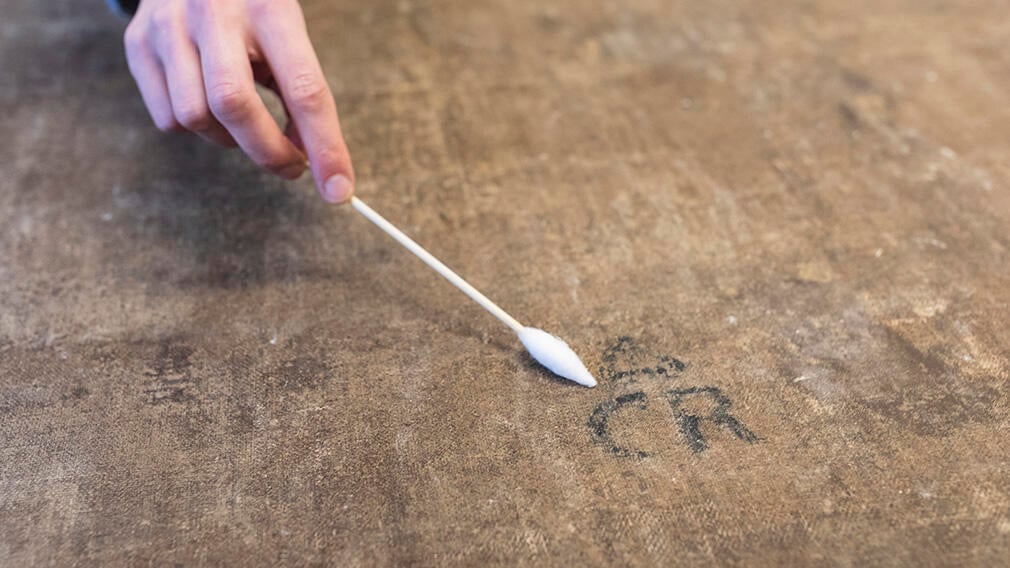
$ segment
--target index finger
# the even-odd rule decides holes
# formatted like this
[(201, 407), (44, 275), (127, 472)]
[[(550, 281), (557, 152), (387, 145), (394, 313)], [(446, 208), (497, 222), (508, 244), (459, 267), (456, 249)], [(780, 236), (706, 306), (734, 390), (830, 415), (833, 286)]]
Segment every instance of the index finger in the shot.
[(258, 15), (253, 22), (258, 41), (276, 80), (286, 107), (302, 139), (320, 194), (329, 201), (338, 203), (348, 200), (353, 193), (354, 174), (348, 150), (340, 127), (336, 105), (308, 35), (303, 16), (297, 2), (273, 2), (263, 4), (268, 13)]

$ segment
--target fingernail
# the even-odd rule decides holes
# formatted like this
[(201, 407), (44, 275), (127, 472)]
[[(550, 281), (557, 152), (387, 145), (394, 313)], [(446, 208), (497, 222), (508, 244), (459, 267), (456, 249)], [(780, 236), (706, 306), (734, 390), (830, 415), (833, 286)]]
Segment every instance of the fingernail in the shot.
[(352, 185), (350, 181), (347, 177), (338, 174), (331, 177), (325, 182), (322, 197), (327, 201), (333, 203), (341, 203), (349, 199), (352, 193)]
[(300, 163), (295, 163), (284, 167), (284, 168), (279, 171), (279, 175), (284, 178), (290, 180), (294, 180), (301, 176), (306, 169), (304, 164)]

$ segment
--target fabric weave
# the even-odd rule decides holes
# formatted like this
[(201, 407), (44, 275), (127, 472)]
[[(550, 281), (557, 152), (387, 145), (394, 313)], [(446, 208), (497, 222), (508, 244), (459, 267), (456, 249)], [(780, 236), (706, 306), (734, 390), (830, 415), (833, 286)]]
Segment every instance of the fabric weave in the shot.
[(592, 390), (555, 378), (534, 363), (509, 331), (348, 208), (323, 204), (308, 178), (287, 184), (259, 171), (242, 154), (154, 128), (124, 62), (121, 23), (79, 0), (7, 0), (0, 46), (0, 511), (0, 566), (336, 566), (1005, 565), (1010, 553), (1010, 314), (1010, 118), (1006, 112), (1008, 21), (1000, 3), (895, 1), (672, 2), (668, 0), (308, 1), (302, 3), (355, 160), (359, 195), (519, 319), (565, 338), (600, 382)]

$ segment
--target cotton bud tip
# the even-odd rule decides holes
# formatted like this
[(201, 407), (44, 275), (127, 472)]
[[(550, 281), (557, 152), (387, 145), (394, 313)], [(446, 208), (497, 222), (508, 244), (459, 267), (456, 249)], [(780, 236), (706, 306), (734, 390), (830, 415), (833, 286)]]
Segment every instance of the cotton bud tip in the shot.
[(556, 375), (588, 387), (595, 387), (597, 382), (574, 351), (561, 339), (540, 329), (525, 326), (518, 334), (519, 339), (533, 358)]

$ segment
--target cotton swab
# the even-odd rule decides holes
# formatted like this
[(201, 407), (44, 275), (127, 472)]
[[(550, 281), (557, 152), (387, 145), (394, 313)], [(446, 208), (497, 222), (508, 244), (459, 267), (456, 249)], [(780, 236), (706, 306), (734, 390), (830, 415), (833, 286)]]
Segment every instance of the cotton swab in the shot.
[(418, 244), (357, 197), (352, 197), (350, 201), (352, 207), (402, 245), (486, 310), (515, 332), (524, 346), (533, 358), (557, 375), (588, 387), (594, 387), (597, 383), (595, 379), (572, 349), (561, 339), (540, 329), (524, 326)]

